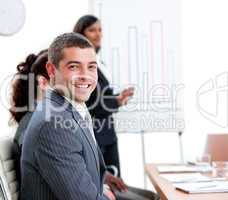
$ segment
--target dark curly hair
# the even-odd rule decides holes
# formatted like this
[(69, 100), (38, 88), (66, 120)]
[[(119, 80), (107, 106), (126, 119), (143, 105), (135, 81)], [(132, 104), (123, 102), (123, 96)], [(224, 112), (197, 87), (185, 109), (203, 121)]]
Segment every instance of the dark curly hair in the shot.
[[(48, 50), (46, 49), (44, 50), (43, 50), (39, 53), (37, 55), (33, 54), (28, 55), (24, 62), (21, 62), (21, 63), (17, 65), (17, 72), (14, 77), (13, 80), (12, 88), (11, 103), (11, 107), (9, 110), (11, 114), (13, 120), (19, 123), (23, 116), (31, 109), (28, 108), (34, 108), (34, 100), (36, 100), (37, 96), (37, 90), (38, 82), (37, 77), (40, 75), (44, 77), (49, 81), (49, 77), (46, 70), (46, 64), (48, 60)], [(29, 91), (33, 86), (32, 91), (34, 91), (32, 102), (30, 101), (29, 100)], [(22, 108), (26, 106), (26, 110), (18, 111), (17, 108)], [(34, 79), (31, 79), (30, 76), (34, 76)]]

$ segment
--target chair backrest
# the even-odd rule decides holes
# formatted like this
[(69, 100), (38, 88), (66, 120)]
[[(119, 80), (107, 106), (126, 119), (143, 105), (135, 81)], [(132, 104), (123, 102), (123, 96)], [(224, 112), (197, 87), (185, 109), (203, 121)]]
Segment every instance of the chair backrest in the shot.
[(19, 184), (17, 180), (16, 171), (16, 166), (14, 158), (13, 143), (13, 139), (11, 138), (0, 138), (0, 176), (3, 183), (3, 189), (6, 194), (7, 198), (5, 199), (10, 200), (18, 200), (19, 196)]
[[(7, 198), (6, 197), (3, 189), (4, 189), (1, 183), (0, 186), (0, 200), (7, 200)], [(1, 180), (0, 179), (0, 181), (1, 181)]]
[(211, 161), (228, 161), (228, 134), (208, 134), (206, 143), (204, 151), (205, 154), (209, 154), (211, 157)]

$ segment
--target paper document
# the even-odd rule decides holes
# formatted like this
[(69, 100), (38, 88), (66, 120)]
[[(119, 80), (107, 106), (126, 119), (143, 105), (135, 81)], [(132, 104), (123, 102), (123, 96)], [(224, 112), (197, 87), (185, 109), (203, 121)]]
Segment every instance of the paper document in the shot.
[(184, 165), (161, 165), (159, 166), (158, 164), (157, 168), (160, 173), (184, 173), (201, 172), (210, 172), (212, 171), (212, 167), (208, 165), (206, 166), (200, 166)]
[(179, 190), (189, 193), (193, 194), (202, 193), (221, 193), (228, 192), (228, 181), (211, 181), (209, 182), (199, 182), (191, 183), (193, 182), (185, 183), (180, 183), (174, 184), (174, 187)]
[(226, 178), (222, 178), (218, 177), (219, 178), (208, 177), (203, 175), (199, 173), (189, 173), (183, 174), (177, 173), (179, 174), (175, 174), (171, 173), (173, 174), (162, 174), (161, 177), (165, 178), (167, 180), (172, 183), (177, 183), (194, 182), (204, 182), (217, 181), (215, 180), (220, 181), (228, 180)]

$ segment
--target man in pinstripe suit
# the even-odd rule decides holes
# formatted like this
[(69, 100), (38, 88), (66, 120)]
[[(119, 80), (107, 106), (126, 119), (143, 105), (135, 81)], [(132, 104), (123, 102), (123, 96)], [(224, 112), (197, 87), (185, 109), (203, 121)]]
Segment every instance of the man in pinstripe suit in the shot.
[[(62, 34), (54, 40), (49, 49), (49, 60), (46, 66), (48, 74), (50, 78), (50, 87), (46, 92), (44, 99), (38, 103), (36, 108), (28, 124), (28, 127), (25, 132), (22, 149), (21, 168), (21, 199), (24, 200), (125, 200), (136, 200), (154, 199), (152, 194), (133, 190), (126, 191), (126, 187), (121, 179), (113, 177), (112, 175), (105, 173), (106, 170), (102, 155), (96, 142), (89, 113), (84, 102), (88, 99), (91, 93), (96, 86), (97, 80), (97, 68), (96, 55), (93, 47), (87, 39), (75, 33)], [(114, 184), (120, 190), (126, 192), (116, 196), (109, 190), (103, 191), (103, 178), (109, 186)]]
[(25, 135), (22, 149), (21, 168), (22, 175), (21, 200), (103, 200), (112, 199), (112, 196), (103, 193), (103, 179), (105, 171), (105, 167), (102, 156), (98, 150), (94, 136), (89, 127), (87, 116), (89, 116), (86, 111), (84, 102), (88, 99), (91, 93), (96, 86), (97, 78), (97, 71), (96, 54), (90, 42), (80, 35), (73, 33), (68, 33), (59, 36), (54, 40), (49, 49), (49, 60), (46, 66), (50, 79), (51, 89), (48, 89), (43, 100), (39, 102), (28, 125)]

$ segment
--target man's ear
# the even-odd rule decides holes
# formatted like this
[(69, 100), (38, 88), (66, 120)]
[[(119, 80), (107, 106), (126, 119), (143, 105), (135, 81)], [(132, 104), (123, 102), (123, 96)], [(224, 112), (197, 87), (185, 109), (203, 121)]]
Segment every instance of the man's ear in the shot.
[(53, 79), (55, 77), (56, 69), (54, 64), (48, 61), (46, 65), (46, 69), (49, 77), (51, 78), (49, 79)]
[(48, 84), (48, 80), (43, 76), (42, 75), (38, 76), (38, 83), (41, 90), (45, 90)]

